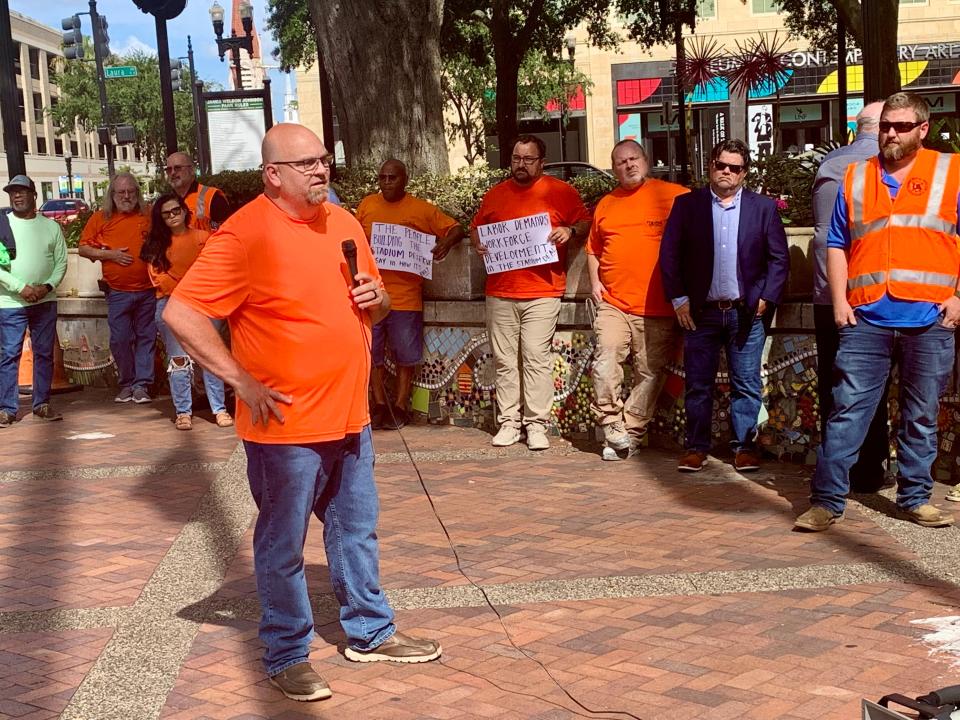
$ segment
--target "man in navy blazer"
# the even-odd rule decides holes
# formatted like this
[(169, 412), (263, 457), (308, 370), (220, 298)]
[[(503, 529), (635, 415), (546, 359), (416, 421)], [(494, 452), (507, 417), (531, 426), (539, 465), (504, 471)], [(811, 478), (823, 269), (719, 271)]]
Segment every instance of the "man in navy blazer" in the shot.
[(785, 233), (773, 199), (742, 188), (749, 162), (749, 149), (741, 140), (725, 140), (713, 147), (709, 172), (710, 185), (676, 199), (665, 229), (660, 250), (660, 263), (664, 287), (684, 331), (686, 449), (677, 466), (680, 471), (694, 472), (703, 469), (711, 443), (714, 384), (722, 348), (726, 351), (731, 387), (730, 416), (734, 436), (735, 466), (739, 471), (758, 470), (760, 459), (755, 443), (762, 391), (760, 369), (766, 333), (765, 319), (769, 320), (784, 291), (789, 271), (789, 257)]

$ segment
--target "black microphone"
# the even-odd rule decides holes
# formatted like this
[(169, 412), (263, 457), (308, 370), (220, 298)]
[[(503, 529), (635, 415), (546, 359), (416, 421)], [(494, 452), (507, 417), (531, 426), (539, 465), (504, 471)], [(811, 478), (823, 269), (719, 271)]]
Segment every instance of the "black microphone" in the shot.
[(342, 241), (341, 246), (342, 252), (348, 266), (353, 287), (358, 287), (359, 281), (355, 278), (358, 272), (357, 263), (357, 250), (355, 242), (351, 239)]

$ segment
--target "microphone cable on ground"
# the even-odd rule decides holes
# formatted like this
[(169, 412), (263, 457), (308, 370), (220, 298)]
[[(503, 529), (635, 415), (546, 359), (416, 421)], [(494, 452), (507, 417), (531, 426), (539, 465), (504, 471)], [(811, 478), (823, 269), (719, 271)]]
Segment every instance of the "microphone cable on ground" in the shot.
[[(572, 703), (591, 715), (585, 715), (539, 695), (505, 688), (489, 679), (466, 670), (459, 669), (441, 661), (444, 666), (482, 680), (505, 692), (533, 698), (553, 706), (572, 712), (580, 717), (615, 716), (630, 718), (634, 720), (644, 720), (638, 716), (626, 710), (598, 710), (587, 706), (570, 693), (544, 664), (530, 653), (516, 644), (504, 621), (503, 616), (490, 599), (485, 589), (471, 578), (462, 567), (461, 560), (450, 534), (439, 513), (419, 467), (400, 428), (387, 392), (386, 384), (381, 376), (380, 388), (387, 400), (386, 405), (411, 465), (416, 473), (420, 486), (433, 514), (445, 537), (455, 561), (458, 571), (465, 580), (481, 594), (487, 606), (497, 617), (504, 635), (512, 647), (522, 655), (536, 664), (550, 680)], [(372, 360), (372, 351), (371, 342), (367, 338), (362, 316), (358, 316), (363, 339)]]

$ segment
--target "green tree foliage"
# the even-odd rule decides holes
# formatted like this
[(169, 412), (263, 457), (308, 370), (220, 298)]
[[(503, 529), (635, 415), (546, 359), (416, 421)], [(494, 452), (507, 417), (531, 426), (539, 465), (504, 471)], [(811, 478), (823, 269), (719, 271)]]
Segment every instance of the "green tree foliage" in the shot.
[(279, 61), (282, 70), (288, 72), (301, 65), (307, 68), (312, 67), (317, 58), (316, 32), (312, 22), (307, 0), (267, 0), (267, 28), (273, 35), (277, 43), (272, 53), (273, 58)]
[[(105, 65), (131, 65), (137, 67), (138, 75), (133, 78), (111, 79), (106, 80), (108, 105), (111, 111), (110, 120), (116, 124), (129, 124), (135, 128), (137, 137), (136, 146), (147, 162), (158, 168), (163, 166), (166, 154), (158, 61), (156, 57), (138, 51), (122, 56), (110, 55)], [(53, 81), (61, 90), (60, 102), (49, 111), (61, 134), (72, 132), (76, 120), (85, 131), (96, 129), (103, 121), (96, 80), (95, 63), (79, 61), (62, 61), (53, 76)], [(196, 140), (191, 93), (186, 90), (174, 92), (175, 115), (180, 149), (193, 154)], [(190, 88), (189, 73), (185, 71), (182, 82), (184, 88)], [(88, 57), (93, 57), (93, 49), (89, 46)]]
[[(465, 147), (465, 158), (470, 166), (485, 155), (485, 137), (496, 126), (496, 80), (495, 63), (489, 40), (489, 30), (484, 23), (469, 23), (460, 30), (462, 36), (471, 38), (471, 42), (460, 51), (450, 53), (444, 60), (442, 82), (444, 95), (452, 110), (446, 117), (447, 137), (452, 141), (463, 140)], [(534, 116), (546, 119), (549, 115), (545, 107), (552, 101), (560, 101), (566, 124), (568, 101), (580, 89), (587, 93), (592, 84), (589, 78), (558, 53), (548, 54), (535, 48), (525, 55), (518, 78), (518, 112), (525, 117)]]

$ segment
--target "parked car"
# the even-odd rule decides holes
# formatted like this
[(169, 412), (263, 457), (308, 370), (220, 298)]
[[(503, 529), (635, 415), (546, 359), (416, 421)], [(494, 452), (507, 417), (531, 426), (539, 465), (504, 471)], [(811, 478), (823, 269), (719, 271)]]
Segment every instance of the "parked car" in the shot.
[(613, 179), (613, 175), (609, 172), (596, 167), (586, 162), (572, 161), (566, 161), (564, 162), (553, 162), (544, 164), (544, 173), (565, 181), (569, 181), (574, 178), (587, 175), (601, 175)]
[(85, 201), (78, 199), (51, 199), (44, 202), (40, 208), (40, 213), (45, 216), (61, 223), (69, 222), (77, 218), (81, 213), (89, 211), (89, 207)]

